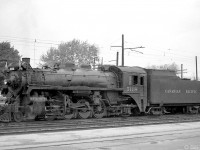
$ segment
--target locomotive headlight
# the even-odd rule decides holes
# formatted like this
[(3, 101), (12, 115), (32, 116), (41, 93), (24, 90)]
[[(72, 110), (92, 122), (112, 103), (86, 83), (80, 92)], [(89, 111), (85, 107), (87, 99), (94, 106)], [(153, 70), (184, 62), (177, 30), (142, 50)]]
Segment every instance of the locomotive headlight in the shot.
[(4, 80), (4, 84), (7, 85), (7, 80)]

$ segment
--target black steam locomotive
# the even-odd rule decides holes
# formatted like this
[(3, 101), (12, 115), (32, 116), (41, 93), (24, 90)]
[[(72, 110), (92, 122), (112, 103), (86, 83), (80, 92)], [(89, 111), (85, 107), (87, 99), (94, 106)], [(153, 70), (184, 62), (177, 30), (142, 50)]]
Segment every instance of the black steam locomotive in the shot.
[(53, 68), (46, 66), (41, 69), (30, 67), (30, 58), (23, 58), (21, 64), (7, 68), (4, 72), (6, 78), (4, 87), (1, 93), (6, 97), (6, 101), (4, 105), (0, 105), (0, 121), (8, 122), (13, 120), (17, 122), (33, 119), (45, 119), (47, 120), (81, 118), (86, 119), (92, 117), (99, 118), (111, 116), (128, 115), (136, 115), (144, 113), (155, 114), (183, 112), (198, 112), (200, 104), (200, 83), (197, 81), (183, 80), (176, 76), (175, 71), (145, 69), (138, 67), (133, 67), (101, 66), (96, 70), (92, 70), (89, 65), (82, 65), (78, 68), (72, 63), (67, 63), (64, 65), (55, 64)]

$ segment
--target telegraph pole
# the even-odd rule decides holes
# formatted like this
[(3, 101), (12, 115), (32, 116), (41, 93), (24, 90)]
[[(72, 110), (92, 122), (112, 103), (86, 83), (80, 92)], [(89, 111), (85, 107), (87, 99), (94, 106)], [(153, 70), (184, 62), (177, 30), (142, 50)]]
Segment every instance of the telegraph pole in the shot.
[(198, 71), (197, 60), (197, 56), (195, 56), (196, 66), (196, 79), (198, 82)]
[(122, 34), (122, 68), (124, 65), (124, 34)]
[(34, 45), (34, 66), (36, 69), (35, 58), (35, 48), (36, 40), (35, 38)]
[(116, 59), (116, 66), (118, 66), (118, 62), (119, 52), (117, 52)]
[(122, 49), (122, 68), (124, 65), (124, 50), (127, 49), (131, 49), (129, 50), (134, 51), (142, 54), (144, 53), (134, 50), (135, 49), (142, 48), (146, 48), (142, 46), (138, 47), (130, 48), (124, 48), (124, 34), (122, 34), (122, 45), (120, 46), (110, 46), (113, 47), (121, 47)]
[(183, 79), (183, 64), (181, 64), (181, 79)]
[(181, 74), (181, 79), (183, 79), (183, 74), (188, 72), (186, 72), (187, 70), (188, 69), (183, 69), (183, 64), (181, 64), (181, 70), (177, 70), (176, 73), (177, 74)]

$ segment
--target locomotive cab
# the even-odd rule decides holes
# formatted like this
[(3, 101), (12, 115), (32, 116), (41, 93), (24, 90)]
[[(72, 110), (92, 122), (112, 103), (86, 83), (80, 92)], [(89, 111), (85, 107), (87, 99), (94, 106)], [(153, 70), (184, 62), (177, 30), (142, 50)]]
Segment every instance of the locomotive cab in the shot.
[(146, 72), (143, 68), (137, 67), (118, 67), (122, 70), (123, 74), (123, 95), (127, 95), (131, 97), (134, 101), (137, 106), (136, 112), (137, 111), (141, 112), (145, 112), (145, 111), (147, 104), (147, 76)]
[(123, 99), (127, 101), (126, 104), (131, 104), (134, 111), (133, 110), (132, 114), (138, 114), (145, 111), (147, 104), (147, 76), (146, 72), (143, 68), (137, 67), (122, 67), (110, 66), (107, 70), (111, 71), (112, 72), (116, 75), (116, 79), (118, 83), (118, 88), (122, 89), (122, 93), (120, 94), (124, 97)]

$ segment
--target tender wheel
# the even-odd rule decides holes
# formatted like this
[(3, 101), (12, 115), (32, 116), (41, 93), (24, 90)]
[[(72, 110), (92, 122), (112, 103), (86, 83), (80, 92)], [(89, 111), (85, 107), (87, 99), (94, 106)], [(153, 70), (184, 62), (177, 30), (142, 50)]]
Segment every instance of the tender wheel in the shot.
[(86, 119), (90, 117), (91, 113), (91, 109), (88, 101), (87, 101), (83, 99), (81, 100), (79, 100), (77, 104), (82, 105), (84, 106), (80, 107), (81, 109), (78, 110), (78, 117), (84, 119)]
[(65, 119), (71, 119), (75, 117), (76, 115), (75, 114), (75, 110), (71, 108), (67, 108), (66, 111), (65, 115), (64, 116)]
[(23, 116), (22, 112), (18, 111), (20, 112), (14, 112), (13, 114), (13, 118), (15, 122), (21, 122), (23, 120)]
[(106, 112), (106, 107), (105, 103), (101, 100), (100, 101), (100, 105), (96, 106), (93, 107), (93, 116), (96, 118), (104, 118), (102, 117), (106, 116), (107, 110)]

